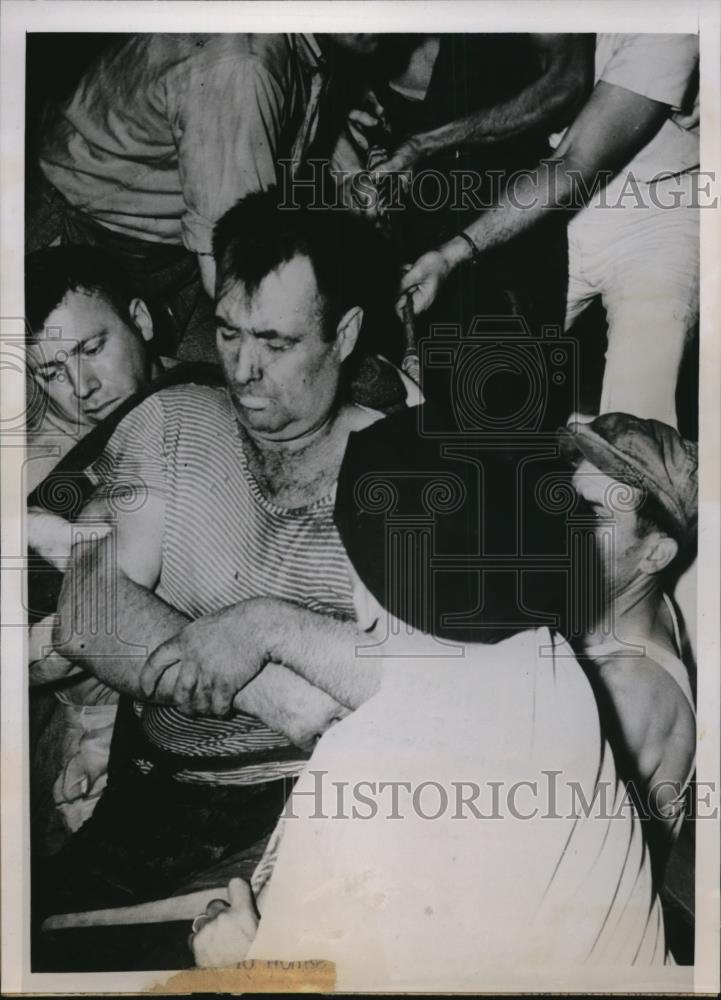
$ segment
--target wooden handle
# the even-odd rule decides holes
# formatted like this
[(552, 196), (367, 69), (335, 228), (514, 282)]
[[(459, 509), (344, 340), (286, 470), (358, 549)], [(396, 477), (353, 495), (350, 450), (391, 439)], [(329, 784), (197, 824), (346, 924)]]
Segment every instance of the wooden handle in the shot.
[(406, 295), (401, 306), (405, 348), (407, 352), (416, 350), (416, 340), (413, 303), (412, 299), (410, 295)]
[(227, 903), (227, 885), (216, 888), (206, 889), (186, 894), (129, 906), (54, 915), (47, 918), (42, 925), (42, 931), (52, 931), (71, 928), (145, 924), (192, 920), (202, 912), (212, 900), (221, 899)]

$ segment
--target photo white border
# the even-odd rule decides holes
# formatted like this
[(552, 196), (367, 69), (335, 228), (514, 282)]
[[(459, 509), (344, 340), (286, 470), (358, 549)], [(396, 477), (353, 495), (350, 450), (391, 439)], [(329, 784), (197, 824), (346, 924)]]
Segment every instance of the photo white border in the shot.
[[(23, 265), (25, 33), (35, 31), (82, 32), (175, 31), (306, 31), (369, 30), (469, 32), (476, 31), (698, 31), (701, 37), (702, 170), (716, 172), (711, 194), (721, 199), (721, 8), (716, 0), (522, 0), (396, 0), (392, 2), (267, 2), (172, 0), (4, 0), (0, 5), (0, 247), (0, 396), (3, 433), (11, 416), (23, 412), (24, 382), (21, 371), (2, 358), (3, 342), (23, 339)], [(141, 992), (166, 979), (164, 973), (30, 974), (27, 908), (29, 897), (29, 812), (27, 798), (27, 684), (22, 602), (22, 498), (20, 484), (24, 448), (2, 439), (0, 489), (2, 571), (0, 615), (1, 683), (2, 993)], [(700, 499), (698, 585), (698, 775), (716, 784), (709, 806), (719, 809), (721, 674), (719, 611), (721, 604), (721, 209), (702, 211), (701, 377), (700, 388)], [(719, 992), (719, 820), (697, 823), (696, 902), (696, 957), (692, 983), (684, 967), (663, 969), (663, 976), (619, 971), (616, 986), (604, 974), (603, 991)], [(553, 985), (559, 991), (594, 990), (595, 976), (589, 975)], [(520, 975), (516, 983), (488, 984), (488, 988), (539, 991), (539, 984)]]

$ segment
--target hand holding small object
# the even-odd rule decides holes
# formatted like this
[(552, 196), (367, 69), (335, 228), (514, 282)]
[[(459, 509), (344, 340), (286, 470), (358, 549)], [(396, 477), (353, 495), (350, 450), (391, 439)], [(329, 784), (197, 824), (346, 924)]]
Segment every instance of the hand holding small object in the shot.
[(204, 968), (233, 966), (244, 960), (257, 932), (259, 917), (249, 884), (240, 878), (233, 878), (228, 885), (228, 903), (221, 899), (211, 900), (204, 913), (194, 919), (189, 943), (197, 966)]

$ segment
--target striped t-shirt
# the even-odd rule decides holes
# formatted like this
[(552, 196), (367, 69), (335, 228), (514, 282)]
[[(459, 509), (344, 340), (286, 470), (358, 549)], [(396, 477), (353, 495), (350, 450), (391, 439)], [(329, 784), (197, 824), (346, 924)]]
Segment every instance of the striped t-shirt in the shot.
[[(140, 503), (145, 490), (162, 497), (165, 503), (161, 574), (155, 594), (193, 620), (250, 597), (267, 596), (293, 601), (309, 609), (354, 619), (350, 565), (333, 521), (334, 492), (306, 507), (289, 510), (278, 506), (267, 499), (249, 470), (238, 424), (226, 389), (183, 384), (158, 392), (135, 408), (120, 425), (91, 471), (101, 494), (113, 493), (118, 506), (127, 487), (127, 503)], [(161, 750), (198, 758), (248, 756), (248, 764), (235, 761), (231, 767), (180, 770), (176, 775), (179, 780), (228, 784), (251, 784), (297, 773), (308, 755), (253, 716), (241, 712), (230, 719), (189, 718), (169, 706), (137, 705), (146, 739)]]

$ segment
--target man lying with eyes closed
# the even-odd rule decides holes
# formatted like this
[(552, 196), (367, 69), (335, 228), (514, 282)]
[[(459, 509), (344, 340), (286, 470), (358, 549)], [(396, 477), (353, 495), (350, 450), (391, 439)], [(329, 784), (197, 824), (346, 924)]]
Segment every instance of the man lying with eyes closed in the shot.
[[(55, 897), (52, 909), (76, 909), (168, 894), (187, 876), (258, 840), (273, 827), (291, 785), (317, 735), (366, 697), (374, 681), (359, 671), (333, 673), (326, 649), (339, 632), (356, 633), (350, 567), (332, 519), (336, 480), (349, 434), (382, 416), (348, 399), (346, 368), (364, 323), (363, 303), (378, 295), (379, 279), (373, 268), (372, 230), (345, 212), (278, 211), (275, 192), (249, 195), (225, 215), (215, 232), (217, 344), (226, 383), (225, 387), (178, 386), (156, 393), (125, 418), (93, 470), (99, 488), (83, 515), (105, 517), (115, 496), (115, 531), (97, 545), (77, 547), (61, 598), (55, 649), (135, 701), (131, 764), (113, 775), (93, 817), (61, 856), (75, 877), (90, 861), (105, 888), (98, 894)], [(116, 620), (111, 634), (91, 634), (73, 598), (112, 581)], [(273, 646), (281, 623), (290, 646), (323, 690), (281, 665), (287, 654)]]
[(73, 538), (80, 529), (72, 523), (95, 488), (84, 472), (100, 454), (121, 419), (149, 394), (179, 383), (220, 384), (218, 365), (178, 362), (158, 355), (152, 315), (115, 258), (96, 246), (52, 246), (28, 254), (25, 261), (27, 427), (24, 485), (29, 497), (25, 526), (28, 551), (29, 636), (28, 643), (31, 768), (31, 826), (34, 852), (52, 855), (91, 814), (107, 779), (106, 769), (119, 694), (53, 652), (51, 644), (55, 610)]

